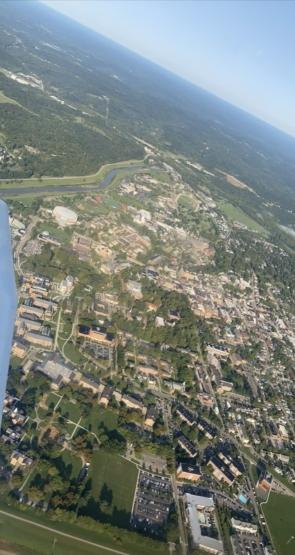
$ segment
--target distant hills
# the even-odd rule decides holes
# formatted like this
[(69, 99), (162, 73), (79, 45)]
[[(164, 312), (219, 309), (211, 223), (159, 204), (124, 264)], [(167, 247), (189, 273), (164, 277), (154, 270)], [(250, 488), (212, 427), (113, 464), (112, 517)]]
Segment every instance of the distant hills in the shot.
[(29, 2), (0, 1), (0, 146), (0, 178), (29, 177), (33, 175), (80, 175), (94, 172), (103, 163), (144, 157), (144, 147), (133, 137), (138, 137), (154, 145), (159, 149), (191, 160), (214, 172), (216, 168), (234, 176), (254, 190), (265, 199), (289, 208), (295, 207), (294, 173), (295, 169), (295, 139), (163, 69), (39, 3)]

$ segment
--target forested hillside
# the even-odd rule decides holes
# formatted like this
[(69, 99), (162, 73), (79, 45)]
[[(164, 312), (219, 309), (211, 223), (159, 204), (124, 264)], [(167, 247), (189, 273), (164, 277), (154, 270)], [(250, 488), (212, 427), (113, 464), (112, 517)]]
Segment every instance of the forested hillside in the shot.
[(161, 149), (186, 157), (213, 171), (217, 168), (234, 175), (265, 198), (290, 208), (294, 205), (295, 140), (279, 131), (188, 83), (142, 58), (38, 3), (1, 1), (0, 6), (0, 100), (1, 104), (0, 135), (1, 146), (8, 150), (1, 163), (0, 176), (5, 178), (26, 177), (33, 175), (80, 175), (94, 172), (102, 163), (143, 157), (144, 149), (133, 136), (141, 138)]

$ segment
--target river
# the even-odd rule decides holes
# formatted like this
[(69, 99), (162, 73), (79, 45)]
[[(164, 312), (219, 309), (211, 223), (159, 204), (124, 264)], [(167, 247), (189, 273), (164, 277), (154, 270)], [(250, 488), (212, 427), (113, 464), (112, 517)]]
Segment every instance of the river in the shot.
[(144, 168), (144, 166), (130, 165), (132, 166), (127, 166), (110, 170), (103, 179), (96, 183), (87, 185), (88, 184), (73, 185), (69, 184), (41, 186), (30, 186), (26, 187), (20, 186), (14, 186), (10, 188), (0, 189), (0, 197), (4, 198), (23, 195), (33, 195), (34, 193), (41, 194), (46, 193), (50, 194), (55, 192), (68, 194), (72, 193), (87, 192), (99, 192), (109, 186), (118, 173), (118, 172), (127, 174), (136, 172)]

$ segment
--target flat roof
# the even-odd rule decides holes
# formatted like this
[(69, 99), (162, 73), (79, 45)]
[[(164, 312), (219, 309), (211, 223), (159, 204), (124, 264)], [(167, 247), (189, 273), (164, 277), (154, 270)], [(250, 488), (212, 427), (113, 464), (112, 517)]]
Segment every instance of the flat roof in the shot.
[(244, 528), (249, 530), (253, 530), (253, 532), (257, 532), (257, 528), (258, 529), (257, 525), (251, 522), (247, 522), (243, 521), (233, 518), (231, 518), (231, 521), (233, 528), (245, 527)]
[(223, 553), (223, 545), (221, 541), (211, 537), (204, 535), (202, 535), (201, 524), (198, 513), (198, 509), (203, 508), (211, 509), (214, 508), (214, 502), (212, 497), (197, 496), (192, 494), (186, 493), (184, 497), (187, 507), (187, 512), (189, 520), (191, 532), (194, 544), (206, 548), (213, 550), (219, 553)]
[(70, 379), (71, 376), (73, 372), (70, 368), (54, 360), (53, 360), (48, 359), (40, 368), (40, 370), (53, 380), (56, 380), (61, 376), (66, 379)]
[(191, 504), (194, 508), (195, 507), (214, 508), (214, 502), (212, 497), (208, 497), (195, 495), (194, 494), (186, 493), (184, 497), (187, 504)]

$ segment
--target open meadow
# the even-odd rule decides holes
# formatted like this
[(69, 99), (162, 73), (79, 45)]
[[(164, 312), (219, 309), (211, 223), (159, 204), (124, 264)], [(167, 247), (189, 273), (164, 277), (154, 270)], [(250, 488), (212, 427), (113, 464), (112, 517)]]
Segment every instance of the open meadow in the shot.
[(263, 511), (278, 555), (294, 555), (295, 551), (295, 522), (294, 518), (295, 510), (295, 497), (288, 496), (280, 494), (271, 493), (268, 502), (263, 505)]

